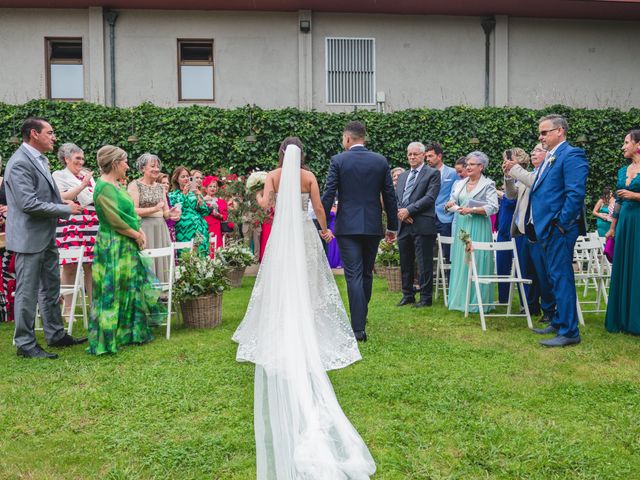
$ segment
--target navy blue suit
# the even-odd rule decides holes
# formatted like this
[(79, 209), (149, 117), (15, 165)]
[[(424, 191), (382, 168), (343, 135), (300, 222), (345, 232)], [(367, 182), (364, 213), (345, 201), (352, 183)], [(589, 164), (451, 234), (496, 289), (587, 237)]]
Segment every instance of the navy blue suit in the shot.
[(544, 254), (544, 261), (556, 301), (556, 311), (551, 323), (562, 336), (573, 338), (579, 336), (576, 302), (577, 297), (573, 267), (573, 252), (580, 228), (580, 221), (584, 203), (586, 183), (589, 167), (584, 151), (563, 142), (554, 152), (543, 171), (541, 167), (530, 192), (530, 215), (532, 219), (536, 237)]
[(349, 150), (336, 155), (331, 160), (322, 201), (328, 219), (335, 196), (339, 193), (339, 203), (335, 222), (334, 233), (337, 238), (346, 279), (353, 332), (364, 332), (373, 280), (373, 269), (380, 240), (383, 236), (381, 195), (387, 217), (387, 228), (392, 231), (398, 231), (397, 204), (387, 159), (381, 155), (370, 151), (363, 146), (356, 145)]

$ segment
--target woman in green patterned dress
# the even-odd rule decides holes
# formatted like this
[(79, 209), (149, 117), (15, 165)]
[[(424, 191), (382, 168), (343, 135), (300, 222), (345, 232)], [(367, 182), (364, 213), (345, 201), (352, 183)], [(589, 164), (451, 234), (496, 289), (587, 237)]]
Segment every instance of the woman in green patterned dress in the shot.
[(133, 200), (119, 182), (126, 174), (128, 168), (126, 151), (108, 144), (97, 151), (97, 162), (102, 174), (94, 189), (94, 203), (100, 226), (96, 240), (92, 273), (93, 287), (93, 299), (89, 327), (89, 345), (88, 352), (93, 354), (116, 353), (122, 345), (145, 343), (153, 339), (149, 325), (154, 317), (158, 318), (164, 314), (162, 305), (158, 303), (158, 291), (152, 287), (153, 277), (137, 251), (144, 248), (146, 239), (140, 227), (140, 220), (135, 211)]
[(173, 189), (168, 196), (172, 207), (181, 206), (181, 215), (179, 221), (175, 224), (176, 240), (179, 242), (187, 242), (192, 240), (196, 241), (196, 236), (201, 236), (201, 242), (198, 249), (199, 253), (203, 255), (209, 255), (209, 235), (208, 226), (204, 218), (211, 213), (202, 195), (197, 188), (196, 182), (191, 179), (189, 171), (184, 166), (179, 166), (174, 171), (171, 178), (171, 182)]

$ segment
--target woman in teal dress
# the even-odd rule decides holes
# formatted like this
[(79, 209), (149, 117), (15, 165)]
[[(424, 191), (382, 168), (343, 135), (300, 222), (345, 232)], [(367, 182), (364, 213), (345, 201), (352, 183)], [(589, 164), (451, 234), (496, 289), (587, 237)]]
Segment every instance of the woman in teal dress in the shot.
[(201, 242), (198, 248), (198, 252), (203, 255), (209, 255), (209, 234), (208, 225), (204, 217), (210, 215), (211, 212), (198, 188), (196, 181), (191, 179), (189, 171), (184, 166), (179, 166), (174, 171), (171, 178), (171, 182), (173, 189), (169, 194), (168, 197), (172, 207), (180, 205), (181, 211), (180, 219), (176, 222), (175, 226), (176, 240), (179, 242), (187, 242), (193, 240), (197, 243), (197, 236)]
[[(466, 166), (467, 178), (457, 182), (452, 191), (450, 199), (446, 206), (447, 210), (456, 212), (455, 217), (456, 229), (452, 236), (453, 240), (451, 251), (451, 268), (449, 285), (448, 306), (450, 310), (464, 311), (467, 287), (469, 266), (465, 257), (465, 250), (466, 244), (460, 237), (467, 233), (471, 241), (492, 242), (492, 231), (490, 217), (498, 211), (498, 201), (495, 183), (482, 174), (483, 170), (487, 168), (489, 160), (484, 153), (475, 151), (467, 155)], [(495, 265), (492, 251), (478, 251), (474, 253), (478, 275), (489, 275), (494, 273)], [(494, 300), (494, 285), (480, 285), (483, 304), (491, 304)], [(477, 303), (476, 289), (472, 287), (470, 294), (470, 304)], [(478, 312), (479, 308), (475, 306), (469, 306), (469, 312)], [(483, 311), (488, 312), (493, 307), (485, 307)]]
[(158, 290), (153, 288), (153, 277), (147, 265), (143, 263), (138, 251), (145, 248), (145, 236), (140, 227), (140, 220), (136, 213), (133, 200), (119, 182), (126, 174), (128, 168), (126, 151), (108, 144), (97, 152), (97, 162), (102, 174), (94, 189), (94, 203), (99, 222), (99, 230), (96, 239), (92, 272), (93, 285), (91, 314), (89, 325), (89, 352), (93, 354), (115, 353), (124, 345), (145, 343), (153, 339), (150, 327), (152, 321), (165, 315), (163, 306), (158, 303)]
[(609, 204), (611, 196), (611, 191), (609, 187), (605, 187), (598, 201), (594, 207), (592, 214), (597, 218), (596, 223), (598, 233), (600, 237), (604, 237), (610, 228), (611, 224), (609, 217)]
[(608, 332), (624, 332), (640, 335), (640, 180), (640, 128), (629, 132), (624, 141), (623, 150), (624, 157), (632, 161), (629, 165), (621, 168), (618, 172), (616, 187), (616, 201), (611, 228), (607, 233), (607, 237), (613, 236), (615, 240), (614, 253), (605, 325)]

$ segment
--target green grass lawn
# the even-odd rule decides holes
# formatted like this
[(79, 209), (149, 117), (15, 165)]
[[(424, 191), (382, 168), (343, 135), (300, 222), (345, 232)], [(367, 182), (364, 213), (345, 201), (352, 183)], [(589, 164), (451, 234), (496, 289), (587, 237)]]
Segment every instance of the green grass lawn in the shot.
[[(488, 331), (482, 333), (477, 314), (465, 319), (461, 313), (448, 311), (440, 304), (429, 309), (395, 308), (400, 294), (387, 292), (385, 280), (377, 279), (368, 324), (369, 342), (361, 346), (363, 361), (330, 374), (340, 404), (371, 450), (379, 469), (374, 479), (483, 479), (488, 478), (627, 479), (640, 478), (640, 337), (608, 334), (603, 327), (603, 315), (587, 315), (580, 346), (563, 349), (545, 349), (536, 344), (540, 337), (527, 330), (525, 319), (488, 319)], [(12, 324), (0, 324), (0, 478), (31, 479), (174, 479), (255, 479), (255, 458), (252, 417), (253, 365), (235, 363), (236, 344), (230, 338), (243, 315), (254, 278), (245, 278), (243, 287), (224, 294), (223, 323), (218, 329), (196, 331), (176, 327), (169, 342), (160, 328), (152, 344), (125, 348), (116, 356), (91, 357), (80, 347), (61, 350), (58, 361), (37, 361), (17, 358), (11, 344)], [(337, 277), (338, 284), (345, 296), (344, 278)]]

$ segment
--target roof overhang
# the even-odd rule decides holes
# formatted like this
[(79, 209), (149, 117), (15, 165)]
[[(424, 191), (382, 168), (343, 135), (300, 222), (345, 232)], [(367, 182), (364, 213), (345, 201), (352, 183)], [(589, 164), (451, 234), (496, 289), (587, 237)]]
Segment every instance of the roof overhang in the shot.
[(640, 20), (640, 0), (538, 0), (534, 1), (514, 0), (324, 0), (0, 0), (0, 7), (25, 8), (84, 8), (99, 6), (114, 9), (194, 10), (265, 11), (287, 11), (310, 10), (320, 12), (428, 15), (479, 16), (504, 15), (519, 17), (628, 20)]

